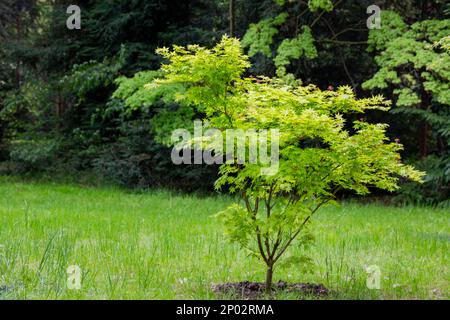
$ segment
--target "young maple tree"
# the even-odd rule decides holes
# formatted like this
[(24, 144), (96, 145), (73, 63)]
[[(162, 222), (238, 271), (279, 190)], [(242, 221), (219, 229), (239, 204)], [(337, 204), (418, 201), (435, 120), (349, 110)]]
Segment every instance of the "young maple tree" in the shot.
[[(279, 129), (279, 150), (278, 169), (268, 174), (262, 174), (265, 164), (259, 163), (226, 163), (221, 165), (216, 187), (228, 186), (230, 191), (239, 194), (240, 200), (218, 215), (224, 223), (228, 236), (266, 264), (266, 290), (271, 290), (274, 268), (294, 242), (306, 242), (309, 238), (308, 227), (314, 214), (323, 206), (332, 202), (338, 189), (352, 190), (358, 194), (368, 194), (371, 186), (387, 190), (397, 190), (397, 181), (400, 176), (420, 182), (422, 173), (402, 164), (398, 153), (402, 146), (397, 143), (390, 143), (385, 135), (386, 125), (354, 121), (352, 131), (346, 125), (343, 115), (363, 112), (369, 109), (388, 109), (388, 103), (380, 96), (364, 99), (356, 99), (351, 87), (341, 87), (334, 91), (322, 91), (314, 86), (301, 86), (295, 81), (287, 83), (280, 79), (260, 78), (247, 78), (243, 76), (249, 64), (237, 39), (224, 37), (216, 47), (208, 49), (193, 45), (185, 47), (175, 46), (172, 51), (166, 48), (157, 50), (168, 62), (162, 65), (160, 77), (152, 80), (147, 85), (142, 84), (143, 75), (136, 80), (122, 78), (118, 96), (131, 106), (151, 101), (157, 98), (173, 99), (180, 104), (180, 109), (193, 108), (204, 115), (210, 124), (225, 134), (226, 129), (252, 129), (256, 130)], [(192, 121), (190, 112), (184, 121)]]

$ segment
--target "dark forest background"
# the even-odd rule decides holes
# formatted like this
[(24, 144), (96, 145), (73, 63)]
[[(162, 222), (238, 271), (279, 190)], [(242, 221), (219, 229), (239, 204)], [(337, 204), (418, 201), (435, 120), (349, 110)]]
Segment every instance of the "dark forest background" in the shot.
[[(382, 9), (396, 12), (408, 26), (428, 20), (450, 21), (450, 4), (445, 1), (405, 0), (381, 1), (347, 0), (334, 2), (332, 11), (326, 8), (328, 1), (220, 0), (146, 0), (74, 1), (0, 0), (0, 174), (72, 179), (93, 183), (112, 183), (130, 188), (164, 187), (188, 191), (210, 191), (217, 174), (217, 166), (175, 166), (170, 161), (170, 149), (154, 141), (151, 127), (152, 111), (164, 109), (170, 110), (176, 107), (160, 102), (150, 108), (127, 112), (122, 100), (111, 98), (116, 86), (115, 79), (121, 76), (131, 76), (140, 71), (158, 69), (161, 62), (154, 49), (164, 46), (195, 44), (211, 47), (227, 34), (246, 39), (247, 51), (253, 46), (247, 42), (262, 40), (251, 36), (251, 31), (272, 32), (261, 23), (286, 13), (285, 21), (277, 25), (270, 48), (274, 54), (283, 40), (297, 37), (303, 26), (309, 26), (317, 53), (314, 58), (292, 56), (285, 71), (302, 80), (303, 84), (315, 84), (324, 89), (333, 89), (340, 85), (352, 85), (359, 98), (380, 93), (393, 100), (394, 106), (390, 112), (375, 112), (364, 115), (369, 121), (389, 123), (389, 138), (399, 140), (405, 147), (402, 156), (404, 160), (427, 172), (426, 182), (422, 185), (404, 183), (401, 191), (395, 195), (394, 201), (411, 203), (444, 204), (450, 200), (450, 159), (449, 155), (450, 111), (446, 99), (436, 100), (426, 87), (412, 86), (422, 99), (416, 107), (397, 112), (393, 85), (377, 89), (363, 89), (362, 84), (373, 77), (380, 67), (375, 58), (381, 53), (368, 45), (367, 7), (374, 3)], [(251, 74), (273, 76), (278, 73), (273, 58), (260, 52), (253, 55)], [(69, 30), (66, 26), (67, 8), (71, 3), (81, 7), (81, 30)], [(413, 67), (398, 66), (407, 74), (415, 72)], [(448, 79), (443, 78), (443, 91), (448, 89)], [(381, 20), (388, 25), (391, 21)]]

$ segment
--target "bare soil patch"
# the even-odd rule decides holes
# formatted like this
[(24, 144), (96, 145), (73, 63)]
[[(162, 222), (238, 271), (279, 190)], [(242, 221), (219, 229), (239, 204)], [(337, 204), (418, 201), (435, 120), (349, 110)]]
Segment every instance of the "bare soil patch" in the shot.
[[(211, 287), (215, 293), (219, 295), (229, 295), (244, 299), (257, 299), (263, 297), (265, 294), (265, 284), (260, 282), (256, 282), (242, 281), (244, 282), (233, 283), (215, 284)], [(299, 283), (289, 283), (282, 281), (280, 281), (273, 284), (272, 287), (273, 293), (278, 292), (297, 293), (300, 295), (304, 295), (325, 296), (329, 294), (331, 291), (321, 284)]]

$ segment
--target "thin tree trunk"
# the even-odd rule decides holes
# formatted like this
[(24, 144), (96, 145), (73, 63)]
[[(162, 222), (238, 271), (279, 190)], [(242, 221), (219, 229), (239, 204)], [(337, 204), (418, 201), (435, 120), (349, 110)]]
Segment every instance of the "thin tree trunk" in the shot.
[(235, 0), (230, 0), (229, 5), (229, 27), (230, 37), (234, 37), (235, 35), (235, 30), (236, 18), (235, 14), (236, 10), (235, 5)]
[(419, 138), (419, 150), (420, 156), (421, 158), (425, 158), (428, 154), (428, 140), (429, 130), (430, 128), (428, 123), (424, 122), (421, 126), (419, 133), (420, 137)]
[[(16, 60), (15, 77), (15, 85), (17, 89), (20, 88), (21, 78), (21, 71), (20, 69), (21, 61), (18, 57)], [(20, 14), (17, 14), (16, 21), (16, 39), (18, 42), (22, 40), (22, 27)]]
[[(431, 129), (429, 124), (427, 120), (423, 120), (419, 130), (419, 148), (420, 158), (425, 158), (429, 153), (428, 144), (428, 140), (430, 129)], [(427, 112), (431, 112), (430, 107), (430, 97), (427, 92), (423, 89), (421, 96), (422, 103), (421, 104), (420, 108), (425, 111)]]
[(267, 266), (266, 277), (265, 285), (266, 293), (269, 294), (271, 293), (272, 286), (273, 280), (273, 264)]
[(439, 154), (444, 154), (445, 152), (446, 145), (445, 144), (444, 140), (442, 136), (438, 136), (437, 139), (436, 144), (437, 142), (437, 147)]

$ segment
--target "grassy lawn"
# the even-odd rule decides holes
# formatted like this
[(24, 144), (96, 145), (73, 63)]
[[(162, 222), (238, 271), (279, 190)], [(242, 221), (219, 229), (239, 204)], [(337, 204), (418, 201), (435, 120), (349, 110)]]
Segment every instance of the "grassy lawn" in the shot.
[[(212, 283), (245, 281), (264, 281), (264, 266), (224, 240), (221, 225), (210, 216), (226, 206), (232, 200), (226, 197), (181, 196), (162, 191), (137, 194), (109, 188), (86, 188), (60, 184), (24, 183), (8, 178), (0, 178), (0, 298), (21, 299), (216, 299), (210, 288)], [(315, 244), (309, 253), (316, 266), (307, 274), (298, 266), (278, 268), (275, 272), (275, 281), (322, 283), (335, 292), (330, 298), (353, 299), (449, 299), (450, 214), (448, 210), (413, 207), (400, 208), (344, 203), (339, 206), (324, 208), (314, 219)], [(82, 290), (68, 290), (66, 284), (68, 265), (79, 265), (83, 272)], [(367, 273), (363, 267), (376, 264), (381, 269), (381, 290), (369, 290), (366, 286)], [(277, 298), (296, 298), (292, 296), (278, 294)], [(298, 248), (292, 248), (290, 252), (294, 254)]]

